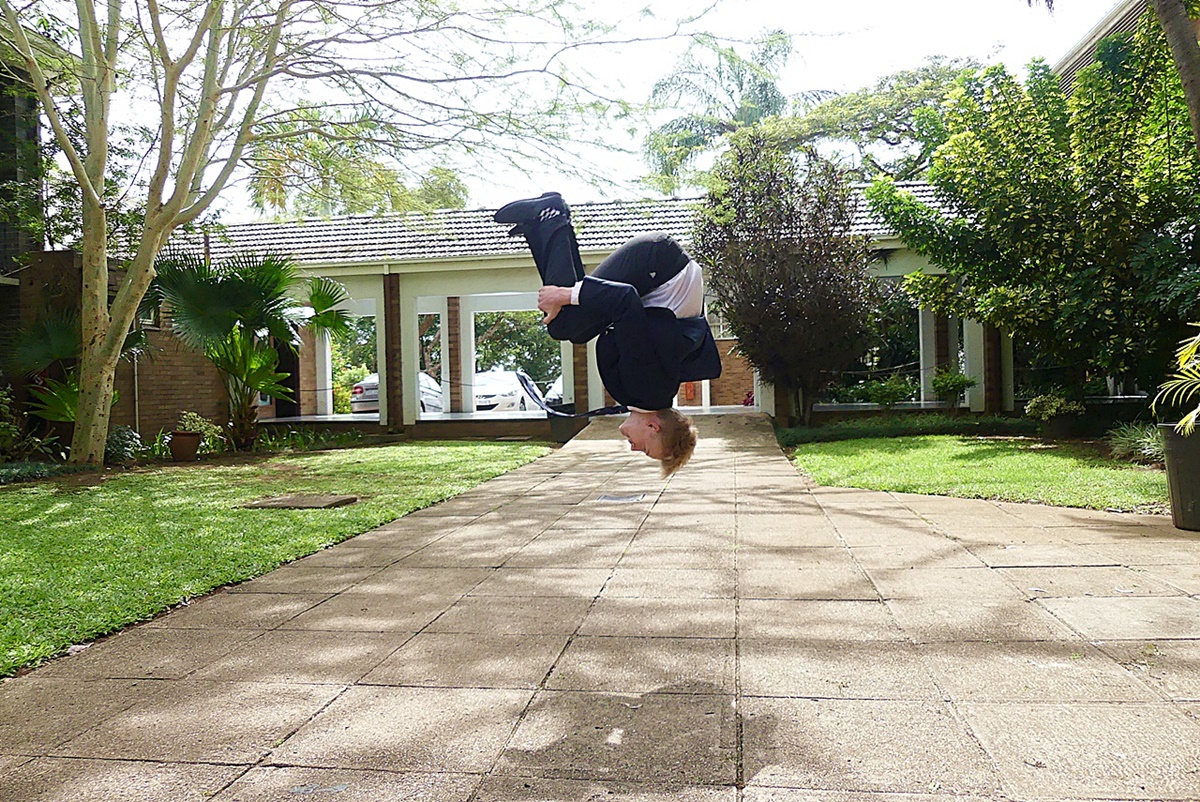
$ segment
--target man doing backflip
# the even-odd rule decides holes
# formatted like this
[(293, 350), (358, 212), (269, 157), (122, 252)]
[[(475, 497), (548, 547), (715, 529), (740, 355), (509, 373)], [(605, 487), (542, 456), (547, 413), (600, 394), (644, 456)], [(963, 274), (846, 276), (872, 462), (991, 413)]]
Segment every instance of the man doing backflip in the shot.
[(703, 277), (699, 266), (667, 233), (640, 234), (627, 242), (600, 263), (591, 275), (585, 275), (567, 205), (557, 192), (509, 203), (494, 214), (496, 222), (513, 225), (510, 235), (524, 235), (543, 283), (537, 302), (551, 338), (583, 344), (596, 337), (596, 358), (601, 379), (609, 394), (631, 414), (619, 429), (633, 448), (661, 462), (665, 476), (674, 473), (692, 456), (697, 432), (689, 419), (671, 407), (681, 382), (718, 378), (721, 372), (720, 356), (703, 311)]

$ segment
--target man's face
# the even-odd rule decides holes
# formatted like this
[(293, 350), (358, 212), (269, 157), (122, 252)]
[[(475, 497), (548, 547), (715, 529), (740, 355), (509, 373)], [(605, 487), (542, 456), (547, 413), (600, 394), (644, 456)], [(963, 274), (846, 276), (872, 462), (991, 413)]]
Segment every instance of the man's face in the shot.
[(620, 427), (620, 432), (630, 444), (631, 450), (639, 451), (656, 460), (661, 460), (665, 454), (665, 449), (662, 442), (661, 425), (655, 413), (647, 412), (632, 411), (627, 419)]

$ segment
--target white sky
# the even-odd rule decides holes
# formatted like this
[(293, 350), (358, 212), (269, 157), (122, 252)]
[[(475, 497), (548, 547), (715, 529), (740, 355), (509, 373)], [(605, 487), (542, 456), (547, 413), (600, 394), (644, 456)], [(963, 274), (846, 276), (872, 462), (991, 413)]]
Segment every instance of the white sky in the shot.
[[(1017, 72), (1034, 57), (1044, 57), (1052, 66), (1112, 10), (1116, 0), (1057, 0), (1053, 15), (1039, 4), (1031, 8), (1023, 0), (771, 0), (723, 0), (699, 27), (727, 37), (751, 38), (769, 29), (780, 28), (794, 35), (794, 53), (779, 82), (786, 95), (812, 89), (850, 91), (874, 84), (878, 79), (895, 71), (916, 68), (929, 56), (972, 57), (987, 64), (1001, 62)], [(597, 188), (569, 175), (568, 171), (548, 160), (527, 165), (525, 173), (501, 173), (469, 179), (471, 208), (495, 208), (512, 199), (557, 189), (571, 202), (642, 197), (648, 194), (634, 183), (647, 169), (639, 158), (597, 154), (615, 185)], [(610, 92), (631, 101), (645, 101), (654, 82), (668, 74), (677, 63), (683, 44), (633, 46), (623, 53), (606, 52), (592, 72), (611, 84)], [(658, 20), (673, 19), (697, 9), (697, 0), (656, 0), (651, 8)], [(629, 20), (636, 20), (646, 6), (644, 0), (594, 0), (608, 11), (629, 9)], [(614, 130), (611, 143), (637, 151), (641, 137)]]
[[(1040, 5), (1030, 8), (1024, 0), (760, 0), (724, 0), (703, 26), (724, 36), (750, 38), (773, 27), (794, 34), (794, 53), (781, 77), (780, 86), (788, 95), (815, 88), (849, 92), (872, 84), (885, 75), (919, 66), (928, 56), (973, 57), (987, 64), (1002, 62), (1015, 71), (1035, 57), (1043, 57), (1053, 66), (1114, 7), (1114, 0), (1057, 0), (1053, 15)], [(493, 176), (486, 182), (472, 182), (471, 206), (494, 207), (516, 198), (554, 188), (575, 202), (641, 196), (646, 192), (634, 186), (596, 189), (568, 176), (553, 165), (529, 165), (530, 176)], [(645, 100), (654, 82), (668, 74), (678, 61), (679, 49), (657, 45), (632, 51), (627, 58), (608, 58), (608, 63), (625, 66), (618, 75), (625, 97)], [(641, 160), (610, 157), (613, 167), (612, 179), (631, 183), (647, 171)], [(657, 2), (653, 7), (661, 18), (669, 15), (672, 3)], [(636, 149), (640, 141), (631, 137), (621, 144)]]

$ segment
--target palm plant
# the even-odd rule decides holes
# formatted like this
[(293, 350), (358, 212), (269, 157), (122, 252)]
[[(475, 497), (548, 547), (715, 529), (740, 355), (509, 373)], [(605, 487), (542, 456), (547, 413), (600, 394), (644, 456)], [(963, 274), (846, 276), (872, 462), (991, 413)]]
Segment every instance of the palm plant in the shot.
[[(1161, 385), (1153, 403), (1155, 410), (1161, 402), (1171, 406), (1187, 403), (1200, 395), (1200, 332), (1194, 336), (1182, 341), (1176, 355), (1176, 363), (1177, 371)], [(1189, 412), (1175, 425), (1176, 431), (1185, 436), (1190, 436), (1195, 429), (1197, 421), (1200, 416), (1200, 403)], [(1192, 325), (1200, 326), (1200, 322)]]
[[(785, 66), (792, 50), (792, 36), (782, 31), (771, 31), (755, 40), (750, 56), (742, 56), (734, 48), (721, 45), (713, 36), (699, 36), (676, 70), (654, 84), (650, 103), (663, 108), (687, 108), (691, 110), (657, 127), (645, 139), (644, 154), (655, 173), (645, 180), (667, 194), (675, 192), (684, 181), (684, 174), (702, 152), (713, 149), (727, 134), (787, 111), (789, 99), (778, 87), (776, 72)], [(802, 105), (819, 101), (831, 96), (830, 92), (814, 91), (800, 94), (795, 100)]]
[(165, 304), (170, 310), (170, 329), (183, 343), (204, 353), (219, 371), (228, 397), (230, 438), (238, 449), (249, 449), (254, 443), (257, 416), (256, 401), (259, 393), (288, 399), (290, 392), (283, 384), (289, 374), (278, 372), (278, 347), (299, 350), (301, 328), (336, 334), (348, 330), (350, 315), (335, 307), (349, 298), (343, 286), (323, 276), (304, 281), (293, 259), (276, 255), (240, 254), (222, 262), (212, 262), (191, 253), (172, 253), (160, 258), (156, 266), (157, 275), (142, 304), (149, 309)]
[[(77, 363), (82, 351), (82, 336), (78, 310), (69, 307), (54, 311), (43, 312), (17, 331), (5, 360), (16, 373), (37, 378), (37, 383), (28, 386), (30, 411), (37, 416), (49, 421), (74, 422), (77, 416), (79, 389)], [(137, 358), (148, 351), (148, 341), (143, 329), (134, 329), (128, 333), (121, 351), (122, 358)], [(119, 396), (114, 390), (112, 404)]]

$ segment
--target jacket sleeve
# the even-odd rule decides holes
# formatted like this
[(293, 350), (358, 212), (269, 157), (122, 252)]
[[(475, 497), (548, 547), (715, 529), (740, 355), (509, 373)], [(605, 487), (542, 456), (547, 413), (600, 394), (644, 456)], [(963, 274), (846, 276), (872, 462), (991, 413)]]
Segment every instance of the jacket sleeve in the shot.
[(652, 323), (636, 290), (632, 285), (587, 276), (584, 280), (580, 293), (580, 306), (604, 314), (610, 321), (610, 331), (603, 336), (610, 339), (616, 347), (616, 370), (624, 387), (631, 388), (650, 385), (667, 384), (678, 387), (678, 353), (660, 353), (661, 348), (672, 345), (654, 336)]
[(636, 314), (633, 308), (642, 309), (641, 299), (634, 285), (598, 278), (590, 275), (583, 278), (578, 295), (578, 305), (594, 312), (613, 322), (627, 315)]

